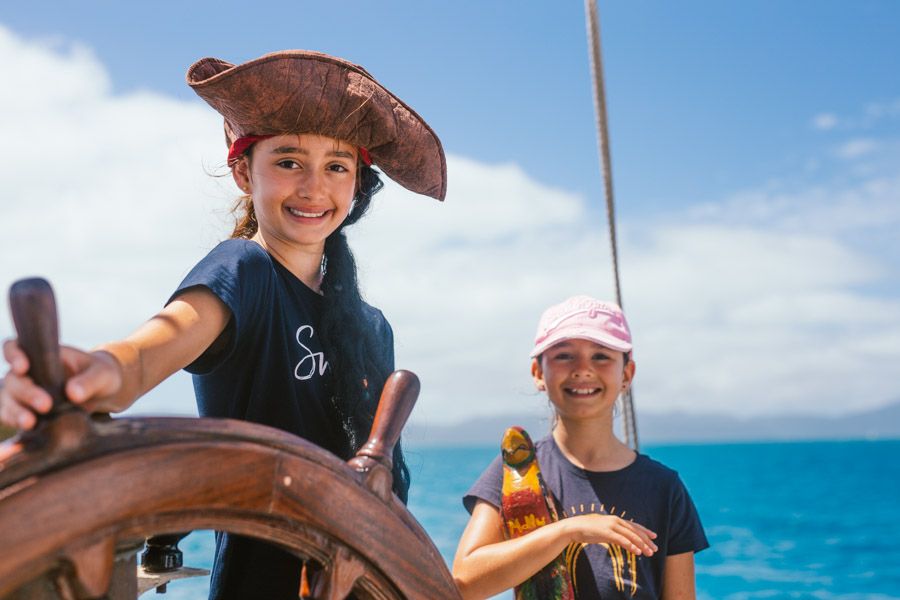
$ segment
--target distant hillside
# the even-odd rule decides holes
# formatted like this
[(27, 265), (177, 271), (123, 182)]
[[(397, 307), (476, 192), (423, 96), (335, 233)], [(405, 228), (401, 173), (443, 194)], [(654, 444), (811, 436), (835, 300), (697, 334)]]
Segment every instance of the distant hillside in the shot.
[[(842, 439), (900, 439), (900, 401), (878, 409), (837, 417), (817, 417), (805, 415), (791, 415), (758, 417), (745, 419), (719, 414), (701, 414), (681, 412), (661, 413), (638, 412), (638, 433), (642, 443), (671, 443), (785, 440)], [(409, 423), (404, 434), (406, 443), (416, 446), (480, 446), (497, 444), (503, 431), (511, 425), (521, 425), (535, 437), (541, 437), (550, 429), (549, 419), (535, 416), (494, 415), (476, 418), (452, 425), (440, 425), (418, 422)], [(15, 432), (0, 426), (0, 441)]]
[[(839, 439), (883, 439), (900, 438), (900, 401), (881, 408), (837, 417), (819, 417), (804, 415), (790, 415), (741, 418), (720, 414), (705, 414), (680, 412), (662, 413), (638, 413), (638, 432), (641, 443), (671, 443), (786, 440)], [(472, 446), (497, 444), (503, 431), (511, 425), (521, 425), (536, 437), (540, 437), (549, 430), (549, 421), (532, 416), (495, 415), (468, 420), (454, 425), (438, 425), (426, 423), (410, 423), (405, 436), (409, 444), (421, 446), (457, 445)]]
[(733, 441), (778, 440), (843, 439), (881, 439), (900, 438), (900, 401), (881, 408), (837, 417), (818, 417), (806, 415), (790, 415), (759, 417), (744, 419), (722, 415), (710, 415), (679, 413), (638, 415), (638, 430), (643, 439), (654, 442), (683, 441)]

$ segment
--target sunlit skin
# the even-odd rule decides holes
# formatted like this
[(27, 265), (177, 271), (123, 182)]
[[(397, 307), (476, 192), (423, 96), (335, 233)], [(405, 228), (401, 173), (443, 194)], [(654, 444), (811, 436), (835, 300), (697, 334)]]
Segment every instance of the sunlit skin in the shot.
[[(277, 136), (255, 143), (250, 158), (242, 157), (232, 170), (236, 184), (253, 199), (260, 230), (253, 238), (312, 289), (318, 290), (325, 239), (341, 225), (349, 212), (356, 189), (358, 150), (349, 143), (322, 136), (301, 134)], [(126, 409), (139, 397), (173, 374), (198, 358), (223, 331), (231, 315), (227, 307), (206, 288), (191, 288), (123, 340), (103, 345), (91, 353), (66, 346), (61, 347), (61, 355), (68, 377), (64, 390), (69, 400), (91, 412), (118, 412)], [(0, 422), (25, 430), (32, 429), (37, 423), (36, 415), (48, 412), (51, 406), (50, 396), (27, 376), (29, 365), (27, 357), (14, 340), (5, 340), (2, 353), (10, 368), (0, 385)]]
[(277, 136), (256, 142), (249, 156), (242, 157), (232, 171), (236, 185), (251, 196), (259, 227), (254, 239), (312, 289), (318, 290), (321, 262), (326, 238), (340, 226), (350, 211), (356, 188), (358, 164), (358, 148), (346, 142), (311, 134)]
[[(615, 437), (612, 429), (616, 398), (631, 385), (635, 372), (635, 362), (630, 360), (626, 363), (624, 354), (584, 339), (569, 339), (553, 346), (532, 362), (531, 371), (537, 390), (546, 392), (558, 415), (553, 435), (561, 451), (575, 465), (591, 471), (611, 471), (626, 467), (635, 460), (637, 454)], [(638, 555), (652, 556), (658, 549), (654, 542), (657, 534), (637, 523), (611, 515), (587, 514), (566, 518), (539, 528), (525, 536), (508, 540), (504, 538), (499, 510), (490, 503), (479, 500), (460, 540), (453, 565), (453, 576), (465, 600), (477, 600), (493, 596), (522, 582), (558, 556), (569, 543), (613, 543)], [(695, 600), (693, 552), (666, 557), (662, 595), (663, 600)]]

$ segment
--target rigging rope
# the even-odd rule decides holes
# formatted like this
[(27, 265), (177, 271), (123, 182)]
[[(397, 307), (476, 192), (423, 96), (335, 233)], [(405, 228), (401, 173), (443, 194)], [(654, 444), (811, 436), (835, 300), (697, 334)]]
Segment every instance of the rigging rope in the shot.
[[(618, 304), (624, 309), (621, 291), (618, 258), (610, 148), (601, 53), (599, 18), (595, 0), (585, 0), (585, 6), (590, 57), (598, 135), (598, 140), (607, 212), (616, 299)], [(623, 398), (623, 414), (625, 441), (632, 449), (639, 450), (632, 389), (629, 387)]]

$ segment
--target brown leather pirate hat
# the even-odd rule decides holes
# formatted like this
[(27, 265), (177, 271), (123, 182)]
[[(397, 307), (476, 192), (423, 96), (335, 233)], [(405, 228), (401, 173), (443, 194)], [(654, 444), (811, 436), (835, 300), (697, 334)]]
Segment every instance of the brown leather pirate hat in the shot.
[(373, 162), (395, 181), (412, 191), (442, 200), (446, 193), (446, 160), (439, 138), (419, 115), (379, 83), (363, 68), (347, 61), (318, 52), (298, 50), (288, 50), (268, 54), (240, 65), (235, 65), (216, 58), (203, 58), (192, 65), (187, 72), (187, 82), (198, 95), (224, 116), (227, 144), (245, 136), (293, 133), (315, 133), (343, 140), (367, 150)]

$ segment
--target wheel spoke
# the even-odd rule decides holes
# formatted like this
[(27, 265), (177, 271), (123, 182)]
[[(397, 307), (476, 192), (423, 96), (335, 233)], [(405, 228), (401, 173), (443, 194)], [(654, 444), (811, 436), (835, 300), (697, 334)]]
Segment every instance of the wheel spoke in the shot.
[(339, 546), (330, 564), (320, 575), (314, 596), (315, 600), (345, 600), (351, 593), (355, 584), (367, 571), (365, 564), (345, 547)]
[(93, 598), (104, 596), (108, 592), (114, 568), (115, 552), (115, 540), (111, 537), (107, 537), (86, 547), (80, 548), (69, 553), (67, 559), (73, 564), (75, 579), (78, 585), (79, 591), (83, 593), (84, 597)]

